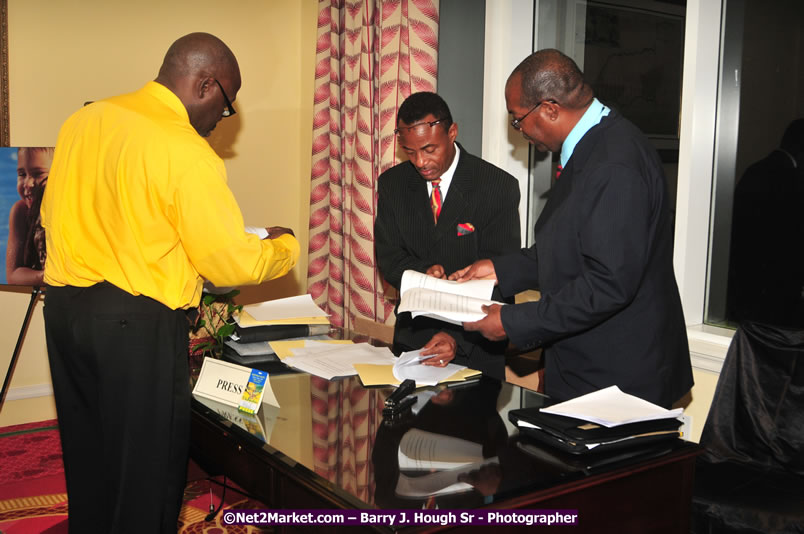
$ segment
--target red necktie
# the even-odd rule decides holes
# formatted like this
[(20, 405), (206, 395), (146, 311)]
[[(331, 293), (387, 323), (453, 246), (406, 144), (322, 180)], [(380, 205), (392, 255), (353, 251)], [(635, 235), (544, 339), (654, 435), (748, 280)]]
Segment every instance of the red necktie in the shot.
[(440, 177), (439, 179), (434, 179), (431, 181), (432, 187), (432, 192), (430, 198), (431, 208), (433, 212), (434, 221), (436, 224), (439, 217), (442, 205), (442, 200), (441, 193), (439, 185), (441, 181)]
[(557, 165), (556, 174), (556, 179), (558, 179), (562, 173), (563, 167), (560, 163)]

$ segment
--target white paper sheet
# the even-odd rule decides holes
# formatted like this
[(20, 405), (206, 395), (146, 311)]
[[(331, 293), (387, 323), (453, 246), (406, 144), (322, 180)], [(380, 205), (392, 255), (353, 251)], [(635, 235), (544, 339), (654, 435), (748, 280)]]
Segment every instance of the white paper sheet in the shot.
[(395, 378), (400, 381), (407, 379), (411, 379), (415, 380), (417, 387), (435, 385), (451, 376), (455, 373), (467, 367), (449, 363), (444, 367), (421, 364), (421, 355), (422, 349), (414, 351), (405, 352), (400, 355), (394, 363), (393, 372)]
[(253, 318), (260, 321), (264, 321), (295, 318), (298, 317), (328, 317), (327, 313), (316, 305), (309, 294), (301, 295), (244, 306), (244, 310), (248, 312)]
[(292, 349), (293, 356), (286, 357), (283, 362), (292, 367), (326, 379), (331, 379), (335, 377), (358, 375), (354, 367), (353, 363), (392, 364), (396, 359), (388, 347), (375, 347), (365, 343), (337, 345), (307, 341), (304, 348), (296, 348)]
[(572, 417), (592, 422), (608, 427), (614, 427), (629, 423), (669, 418), (676, 418), (683, 413), (683, 409), (668, 410), (645, 400), (623, 392), (615, 385), (610, 387), (545, 408), (540, 408), (541, 412)]
[(423, 315), (459, 325), (463, 322), (472, 322), (483, 319), (486, 315), (482, 310), (480, 306), (496, 303), (491, 300), (494, 284), (494, 280), (473, 280), (461, 283), (440, 279), (407, 269), (403, 274), (400, 289), (400, 312), (410, 311), (413, 317)]

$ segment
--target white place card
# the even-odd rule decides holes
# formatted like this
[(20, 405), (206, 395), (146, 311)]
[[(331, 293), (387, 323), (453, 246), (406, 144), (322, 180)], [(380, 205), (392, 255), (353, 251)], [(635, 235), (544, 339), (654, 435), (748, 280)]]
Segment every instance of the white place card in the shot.
[[(238, 407), (245, 391), (251, 375), (251, 369), (246, 367), (208, 357), (205, 357), (194, 389), (193, 394), (236, 408)], [(262, 402), (279, 407), (276, 397), (270, 385), (270, 374), (264, 385)]]

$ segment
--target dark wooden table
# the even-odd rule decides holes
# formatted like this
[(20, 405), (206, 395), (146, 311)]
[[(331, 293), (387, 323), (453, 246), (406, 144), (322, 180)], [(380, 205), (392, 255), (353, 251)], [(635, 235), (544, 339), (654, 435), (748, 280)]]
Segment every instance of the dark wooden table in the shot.
[[(273, 509), (420, 509), (426, 505), (446, 509), (578, 509), (579, 525), (572, 527), (550, 527), (550, 532), (689, 533), (689, 513), (697, 445), (675, 440), (623, 455), (577, 458), (531, 443), (508, 423), (508, 410), (544, 403), (543, 396), (486, 377), (474, 385), (457, 388), (432, 388), (434, 398), (420, 400), (418, 413), (391, 422), (380, 418), (383, 401), (393, 388), (364, 388), (356, 376), (330, 382), (301, 373), (274, 373), (269, 380), (282, 408), (263, 405), (256, 421), (246, 419), (236, 411), (203, 399), (193, 399), (191, 457), (211, 474), (224, 474)], [(482, 445), (482, 456), (496, 463), (471, 482), (475, 489), (460, 493), (440, 495), (432, 499), (399, 496), (398, 486), (401, 475), (396, 455), (401, 437), (412, 428), (458, 438)], [(408, 526), (402, 532), (467, 531), (489, 532), (490, 527), (442, 526)], [(373, 532), (392, 532), (391, 527), (367, 526), (362, 530)], [(275, 527), (277, 531), (302, 532), (302, 526)], [(341, 531), (345, 527), (316, 527), (314, 531)]]

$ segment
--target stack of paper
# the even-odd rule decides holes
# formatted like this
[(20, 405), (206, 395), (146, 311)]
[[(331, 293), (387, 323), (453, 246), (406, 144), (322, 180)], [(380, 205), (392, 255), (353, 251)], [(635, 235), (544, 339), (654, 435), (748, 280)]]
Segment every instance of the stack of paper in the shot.
[(232, 338), (236, 343), (250, 343), (273, 340), (325, 335), (329, 333), (330, 325), (327, 314), (313, 302), (312, 297), (308, 294), (302, 295), (245, 306), (235, 318), (237, 325)]
[(668, 410), (645, 400), (623, 392), (615, 385), (610, 387), (594, 392), (539, 410), (544, 413), (567, 416), (596, 423), (609, 428), (631, 423), (651, 420), (676, 418), (682, 414), (682, 409)]
[(474, 280), (460, 283), (440, 279), (407, 269), (403, 274), (400, 287), (400, 298), (399, 312), (411, 312), (413, 317), (422, 315), (459, 325), (465, 322), (473, 322), (483, 319), (486, 315), (482, 310), (482, 306), (496, 303), (504, 304), (490, 300), (494, 285), (494, 280)]
[(263, 325), (292, 324), (329, 324), (328, 314), (316, 305), (309, 294), (302, 295), (268, 301), (251, 305), (245, 306), (238, 317), (238, 324), (244, 327)]

